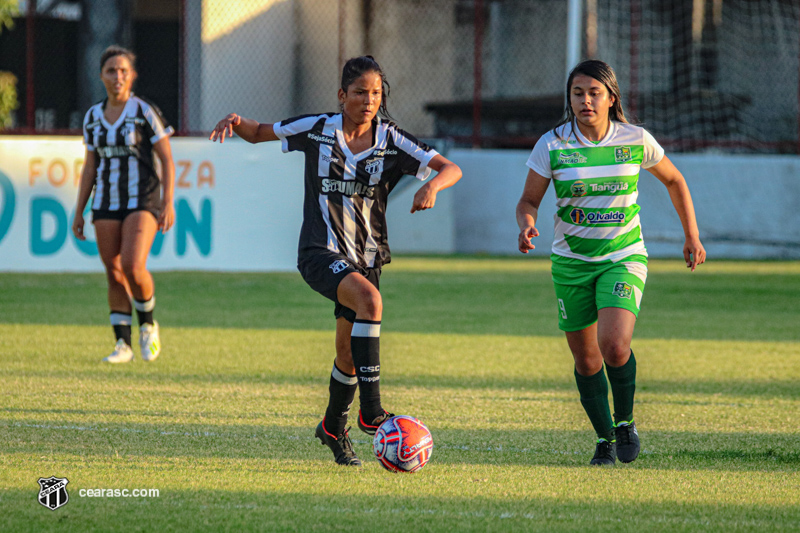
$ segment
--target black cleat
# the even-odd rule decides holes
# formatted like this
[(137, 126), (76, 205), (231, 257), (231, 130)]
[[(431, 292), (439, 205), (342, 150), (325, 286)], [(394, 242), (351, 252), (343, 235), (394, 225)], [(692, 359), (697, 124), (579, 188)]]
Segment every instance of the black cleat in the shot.
[(624, 463), (629, 463), (634, 461), (638, 457), (640, 450), (640, 443), (637, 430), (634, 421), (632, 420), (629, 422), (621, 422), (615, 426), (615, 431), (617, 447), (617, 455), (620, 461)]
[(602, 438), (597, 440), (596, 450), (593, 458), (590, 463), (592, 465), (614, 465), (616, 460), (616, 444), (614, 441), (610, 442)]
[(349, 435), (349, 428), (344, 431), (342, 435), (336, 437), (329, 433), (323, 428), (324, 420), (316, 426), (315, 437), (320, 440), (322, 445), (328, 446), (334, 454), (335, 462), (340, 465), (353, 466), (361, 466), (361, 460), (355, 455)]
[(370, 435), (375, 435), (380, 425), (388, 419), (396, 415), (392, 414), (385, 411), (380, 415), (372, 420), (370, 424), (365, 423), (363, 419), (361, 411), (359, 411), (359, 415), (357, 424), (359, 428), (364, 432)]

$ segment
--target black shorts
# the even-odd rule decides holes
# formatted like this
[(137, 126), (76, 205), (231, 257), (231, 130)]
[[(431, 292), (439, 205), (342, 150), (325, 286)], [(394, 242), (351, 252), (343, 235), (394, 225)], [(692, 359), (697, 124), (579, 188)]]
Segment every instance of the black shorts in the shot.
[(380, 267), (365, 269), (357, 265), (344, 255), (325, 250), (318, 252), (305, 254), (298, 259), (298, 269), (305, 282), (314, 290), (335, 303), (334, 315), (337, 319), (343, 317), (351, 323), (355, 321), (356, 315), (355, 311), (339, 303), (337, 296), (338, 286), (345, 277), (351, 273), (358, 272), (378, 289), (381, 271)]
[(92, 210), (92, 221), (94, 222), (98, 220), (116, 220), (123, 221), (130, 214), (140, 211), (148, 211), (158, 220), (160, 212), (158, 208), (145, 206), (147, 207), (142, 207), (130, 209), (122, 209), (113, 211), (109, 210)]

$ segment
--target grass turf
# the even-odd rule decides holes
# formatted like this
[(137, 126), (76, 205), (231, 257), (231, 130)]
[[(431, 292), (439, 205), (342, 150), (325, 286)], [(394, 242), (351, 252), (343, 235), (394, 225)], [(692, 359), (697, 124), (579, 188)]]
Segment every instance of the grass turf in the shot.
[[(220, 530), (249, 531), (499, 531), (616, 529), (621, 531), (792, 530), (800, 523), (800, 440), (797, 423), (800, 413), (800, 265), (796, 263), (712, 262), (691, 275), (676, 262), (653, 261), (634, 342), (639, 368), (636, 415), (644, 451), (634, 464), (599, 469), (586, 466), (593, 451), (592, 432), (578, 401), (567, 344), (556, 328), (556, 308), (546, 260), (402, 257), (384, 270), (383, 395), (388, 408), (419, 417), (431, 427), (436, 447), (430, 465), (415, 475), (390, 475), (371, 457), (369, 437), (354, 431), (355, 448), (366, 464), (362, 469), (340, 468), (312, 436), (326, 402), (328, 373), (333, 356), (332, 306), (305, 286), (297, 274), (156, 273), (159, 318), (165, 351), (157, 362), (105, 367), (98, 362), (114, 344), (105, 312), (105, 279), (98, 275), (0, 274), (0, 504), (1, 531), (67, 530), (152, 531)], [(67, 476), (70, 503), (52, 513), (37, 503), (38, 477)], [(87, 498), (78, 493), (87, 488), (157, 488), (159, 498)]]

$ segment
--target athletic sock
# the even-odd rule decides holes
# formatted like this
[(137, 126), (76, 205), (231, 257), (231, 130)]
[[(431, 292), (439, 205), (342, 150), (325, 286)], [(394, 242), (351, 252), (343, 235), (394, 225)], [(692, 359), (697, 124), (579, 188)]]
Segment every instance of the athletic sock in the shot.
[(112, 310), (110, 314), (110, 322), (114, 331), (115, 339), (122, 339), (130, 346), (132, 345), (131, 340), (131, 333), (132, 315), (129, 313), (121, 312)]
[(325, 416), (324, 429), (329, 433), (337, 437), (344, 432), (349, 412), (354, 399), (358, 381), (355, 375), (350, 375), (340, 371), (334, 362), (330, 379), (329, 392), (329, 403), (326, 410)]
[(633, 412), (635, 388), (636, 367), (636, 363), (634, 355), (631, 349), (630, 357), (628, 361), (623, 365), (619, 367), (612, 367), (606, 364), (606, 369), (611, 387), (613, 397), (614, 411), (614, 420), (615, 424), (622, 422), (630, 422), (633, 418)]
[(134, 306), (136, 310), (138, 321), (140, 326), (146, 323), (149, 324), (154, 324), (153, 316), (153, 312), (155, 305), (155, 296), (153, 295), (149, 300), (143, 301), (134, 299)]
[(364, 422), (369, 423), (384, 412), (381, 405), (380, 392), (380, 321), (373, 321), (356, 319), (353, 325), (351, 336), (351, 350), (357, 378), (360, 396), (360, 407)]
[(601, 366), (600, 371), (591, 376), (582, 376), (575, 370), (575, 377), (580, 396), (580, 400), (599, 438), (605, 439), (610, 442), (614, 440), (614, 427), (611, 416), (608, 400), (608, 382)]

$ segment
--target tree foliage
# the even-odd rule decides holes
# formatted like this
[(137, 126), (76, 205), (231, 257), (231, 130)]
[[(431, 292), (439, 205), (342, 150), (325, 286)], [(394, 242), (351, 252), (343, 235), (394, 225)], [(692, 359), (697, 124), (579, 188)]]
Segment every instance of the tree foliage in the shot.
[[(17, 89), (17, 78), (12, 73), (8, 72), (0, 71), (0, 130), (11, 126), (11, 113), (18, 108)], [(13, 28), (14, 24), (13, 17), (18, 16), (19, 12), (18, 0), (0, 0), (0, 33), (6, 28)]]

